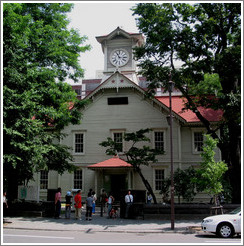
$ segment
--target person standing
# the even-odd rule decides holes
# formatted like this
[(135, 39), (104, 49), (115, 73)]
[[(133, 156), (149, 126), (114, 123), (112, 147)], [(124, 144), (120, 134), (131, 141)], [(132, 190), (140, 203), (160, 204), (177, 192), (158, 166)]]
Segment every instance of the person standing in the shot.
[(82, 203), (81, 191), (82, 190), (78, 190), (76, 195), (74, 199), (75, 203), (75, 219), (78, 220), (78, 219), (81, 220)]
[(114, 198), (112, 195), (112, 193), (110, 193), (108, 199), (108, 209), (107, 214), (109, 219), (110, 217), (110, 212), (112, 208), (112, 205), (115, 199)]
[(93, 199), (92, 210), (92, 214), (95, 214), (95, 210), (97, 197), (95, 191), (93, 191), (92, 194), (91, 198), (92, 196)]
[(87, 196), (88, 196), (88, 197), (92, 195), (92, 190), (93, 192), (92, 188), (90, 188)]
[(8, 205), (7, 200), (7, 196), (6, 198), (7, 194), (5, 190), (3, 193), (3, 220), (4, 222), (4, 218), (7, 214)]
[(147, 195), (147, 204), (151, 204), (152, 199), (153, 199), (151, 194), (148, 192)]
[(68, 191), (65, 197), (66, 201), (65, 216), (66, 219), (70, 219), (71, 209), (72, 199), (72, 195), (70, 191)]
[(60, 186), (57, 190), (56, 194), (55, 195), (55, 215), (54, 217), (58, 219), (60, 218), (61, 210), (61, 190)]
[(102, 189), (101, 198), (101, 211), (105, 213), (105, 209), (108, 198), (107, 194), (104, 189)]
[(130, 207), (132, 206), (133, 202), (133, 195), (132, 195), (130, 190), (128, 190), (128, 192), (126, 196), (125, 197), (126, 209), (125, 214), (125, 218), (128, 218), (129, 214)]
[(88, 193), (88, 196), (86, 200), (86, 220), (92, 220), (92, 212), (93, 198), (90, 193), (89, 195)]

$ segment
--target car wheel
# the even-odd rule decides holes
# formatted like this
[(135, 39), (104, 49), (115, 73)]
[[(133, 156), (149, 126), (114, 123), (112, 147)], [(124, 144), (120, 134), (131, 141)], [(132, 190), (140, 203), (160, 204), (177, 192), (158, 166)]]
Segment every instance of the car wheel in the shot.
[(234, 230), (232, 226), (233, 225), (231, 225), (228, 223), (223, 223), (219, 225), (217, 229), (217, 233), (220, 237), (224, 238), (228, 238), (233, 236), (234, 234)]

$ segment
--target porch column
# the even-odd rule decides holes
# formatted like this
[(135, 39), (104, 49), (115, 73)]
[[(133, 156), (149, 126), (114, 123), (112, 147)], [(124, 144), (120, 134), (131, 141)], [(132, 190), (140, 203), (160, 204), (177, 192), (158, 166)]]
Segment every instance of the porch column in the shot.
[(131, 170), (129, 170), (127, 175), (128, 177), (128, 188), (132, 189), (132, 185), (131, 176)]
[(97, 187), (98, 182), (97, 179), (98, 175), (98, 171), (96, 169), (95, 172), (95, 192), (97, 195), (98, 197), (98, 185)]

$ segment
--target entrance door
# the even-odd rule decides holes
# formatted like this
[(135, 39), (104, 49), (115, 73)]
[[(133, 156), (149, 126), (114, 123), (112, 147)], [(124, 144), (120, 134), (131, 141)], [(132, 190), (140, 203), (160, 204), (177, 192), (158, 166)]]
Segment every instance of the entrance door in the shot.
[(122, 175), (111, 175), (111, 191), (116, 201), (120, 201), (121, 193), (122, 191), (126, 190), (127, 186), (126, 188), (126, 175), (124, 174)]

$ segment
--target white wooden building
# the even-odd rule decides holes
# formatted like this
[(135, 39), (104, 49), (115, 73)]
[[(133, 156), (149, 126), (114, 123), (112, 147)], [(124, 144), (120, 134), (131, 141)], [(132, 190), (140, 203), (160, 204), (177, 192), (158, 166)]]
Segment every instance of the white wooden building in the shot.
[[(134, 34), (128, 33), (118, 27), (108, 35), (97, 37), (104, 53), (104, 75), (102, 79), (89, 80), (83, 80), (82, 84), (74, 87), (82, 98), (88, 98), (92, 101), (82, 112), (82, 122), (78, 125), (70, 125), (62, 131), (68, 136), (61, 143), (71, 147), (74, 163), (79, 169), (74, 173), (65, 173), (61, 175), (54, 171), (37, 173), (33, 185), (40, 186), (40, 200), (47, 200), (47, 189), (62, 188), (62, 196), (64, 197), (67, 191), (73, 189), (81, 189), (84, 201), (90, 188), (94, 189), (98, 196), (103, 187), (107, 192), (112, 191), (116, 198), (120, 190), (129, 189), (146, 190), (139, 176), (130, 166), (125, 164), (126, 160), (123, 151), (127, 150), (130, 146), (122, 141), (123, 134), (147, 128), (153, 129), (149, 134), (151, 147), (162, 147), (166, 154), (158, 156), (158, 162), (141, 168), (145, 178), (150, 182), (159, 203), (162, 201), (160, 193), (162, 180), (170, 175), (170, 133), (167, 118), (169, 114), (169, 96), (158, 90), (158, 96), (149, 100), (145, 95), (145, 88), (149, 82), (145, 79), (137, 76), (137, 69), (132, 53), (132, 48), (143, 44), (144, 40), (142, 35), (138, 33)], [(182, 111), (184, 104), (179, 92), (175, 90), (172, 95), (173, 123), (173, 153), (174, 169), (180, 168), (185, 169), (191, 166), (197, 167), (201, 161), (200, 153), (202, 148), (204, 127), (192, 111)], [(98, 144), (107, 139), (108, 136), (121, 143), (121, 151), (118, 158), (105, 155), (105, 148)], [(215, 125), (220, 119), (223, 114), (219, 111), (208, 110), (201, 108), (202, 114)], [(198, 194), (195, 200), (202, 201), (209, 198), (203, 194)], [(216, 161), (221, 159), (220, 150), (216, 150)]]

